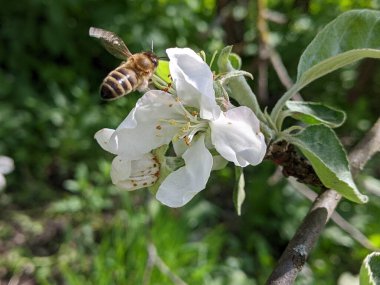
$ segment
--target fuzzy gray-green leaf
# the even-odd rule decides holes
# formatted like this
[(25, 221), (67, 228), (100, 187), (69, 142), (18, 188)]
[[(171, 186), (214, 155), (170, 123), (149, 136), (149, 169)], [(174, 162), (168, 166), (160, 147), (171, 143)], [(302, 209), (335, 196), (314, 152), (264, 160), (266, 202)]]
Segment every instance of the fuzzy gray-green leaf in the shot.
[(314, 125), (306, 128), (301, 132), (289, 138), (289, 142), (297, 146), (310, 162), (322, 183), (328, 188), (334, 189), (344, 197), (356, 203), (367, 203), (368, 197), (360, 193), (355, 184), (349, 168), (349, 164), (346, 153), (338, 138), (332, 129), (324, 125)]
[[(252, 109), (254, 113), (258, 116), (260, 120), (263, 120), (260, 108), (255, 95), (252, 91), (246, 80), (243, 76), (239, 76), (232, 79), (228, 82), (229, 91), (230, 96), (234, 98), (240, 105), (248, 107)], [(231, 57), (232, 46), (226, 46), (220, 53), (217, 62), (218, 68), (220, 73), (226, 73), (230, 72), (235, 71), (237, 66), (236, 59), (237, 56), (235, 55)], [(231, 61), (232, 58), (236, 58), (232, 62)]]
[(344, 122), (346, 118), (345, 112), (336, 109), (321, 103), (310, 102), (292, 101), (287, 101), (286, 106), (291, 113), (290, 114), (292, 117), (305, 123), (311, 125), (320, 124), (324, 124), (330, 127), (335, 128), (341, 126)]
[(278, 101), (274, 107), (271, 114), (272, 120), (281, 128), (279, 121), (281, 118), (280, 114), (286, 102), (305, 86), (311, 82), (324, 75), (335, 70), (364, 58), (380, 58), (380, 11), (368, 10), (353, 10), (342, 14), (330, 23), (316, 36), (303, 53), (298, 64), (297, 81)]
[(322, 76), (337, 69), (366, 57), (375, 58), (380, 58), (380, 11), (368, 10), (354, 10), (342, 14), (333, 21), (328, 24), (314, 39), (305, 50), (300, 59), (298, 67), (297, 80), (298, 90), (309, 83)]
[(379, 285), (380, 283), (380, 252), (373, 252), (366, 257), (363, 262), (360, 271), (360, 285)]

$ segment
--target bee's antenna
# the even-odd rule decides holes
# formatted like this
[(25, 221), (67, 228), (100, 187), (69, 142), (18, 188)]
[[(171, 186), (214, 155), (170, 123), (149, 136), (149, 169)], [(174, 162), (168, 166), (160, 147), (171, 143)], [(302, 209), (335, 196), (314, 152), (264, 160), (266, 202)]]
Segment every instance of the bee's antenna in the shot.
[(151, 44), (151, 50), (153, 54), (154, 48), (153, 50), (154, 45), (153, 42), (153, 38)]

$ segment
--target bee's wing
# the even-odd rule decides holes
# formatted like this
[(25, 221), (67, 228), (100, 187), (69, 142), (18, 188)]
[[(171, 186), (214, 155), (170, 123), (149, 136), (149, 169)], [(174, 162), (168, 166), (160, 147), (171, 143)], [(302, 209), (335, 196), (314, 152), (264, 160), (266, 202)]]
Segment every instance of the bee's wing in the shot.
[(99, 39), (107, 51), (116, 57), (120, 59), (125, 60), (132, 55), (131, 53), (125, 44), (122, 39), (112, 32), (101, 29), (100, 28), (90, 27), (89, 31), (89, 35), (92, 37)]

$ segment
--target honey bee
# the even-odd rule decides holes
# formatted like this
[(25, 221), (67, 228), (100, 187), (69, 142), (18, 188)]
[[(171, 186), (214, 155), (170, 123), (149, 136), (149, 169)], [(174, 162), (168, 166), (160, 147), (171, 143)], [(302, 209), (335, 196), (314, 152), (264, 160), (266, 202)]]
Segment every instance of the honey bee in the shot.
[(149, 51), (132, 54), (122, 39), (112, 32), (97, 28), (91, 27), (89, 30), (89, 36), (99, 39), (107, 51), (123, 61), (119, 66), (107, 75), (100, 86), (100, 94), (102, 99), (107, 100), (113, 100), (128, 94), (133, 91), (137, 90), (141, 92), (145, 91), (147, 89), (149, 81), (153, 75), (158, 65), (159, 59), (154, 53)]

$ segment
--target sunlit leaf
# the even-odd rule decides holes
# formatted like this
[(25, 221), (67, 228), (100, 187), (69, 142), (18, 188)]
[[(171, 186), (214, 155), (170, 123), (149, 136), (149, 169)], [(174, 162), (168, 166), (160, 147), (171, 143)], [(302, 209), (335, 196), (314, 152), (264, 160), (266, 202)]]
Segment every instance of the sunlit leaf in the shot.
[(236, 54), (234, 53), (230, 53), (228, 58), (233, 68), (237, 70), (240, 70), (242, 65), (242, 61), (240, 57)]
[(290, 112), (290, 116), (307, 124), (311, 125), (320, 124), (324, 124), (328, 126), (333, 128), (341, 126), (344, 122), (346, 118), (346, 114), (344, 112), (328, 106), (321, 103), (310, 102), (292, 101), (287, 101), (286, 106)]
[(306, 49), (302, 55), (298, 66), (297, 83), (299, 89), (316, 79), (326, 74), (344, 66), (366, 57), (375, 58), (380, 58), (380, 12), (369, 10), (354, 10), (342, 14), (324, 28), (313, 40)]
[(159, 64), (156, 71), (156, 74), (167, 83), (169, 83), (171, 82), (169, 66), (169, 61), (163, 60), (159, 60)]
[(344, 197), (356, 203), (366, 203), (369, 198), (359, 192), (353, 180), (349, 167), (349, 163), (344, 149), (333, 130), (324, 125), (314, 125), (306, 128), (301, 132), (290, 138), (289, 140), (292, 144), (296, 145), (307, 158), (309, 160), (322, 183), (328, 188), (334, 189)]
[(280, 112), (286, 101), (306, 85), (320, 77), (340, 68), (364, 58), (380, 58), (380, 11), (368, 10), (354, 10), (344, 13), (328, 24), (314, 39), (305, 50), (302, 55), (298, 65), (297, 80), (293, 87), (284, 94), (273, 109), (271, 116), (275, 120), (277, 120)]
[(380, 284), (380, 252), (374, 252), (370, 254), (363, 260), (363, 262), (360, 271), (360, 285), (376, 285)]

